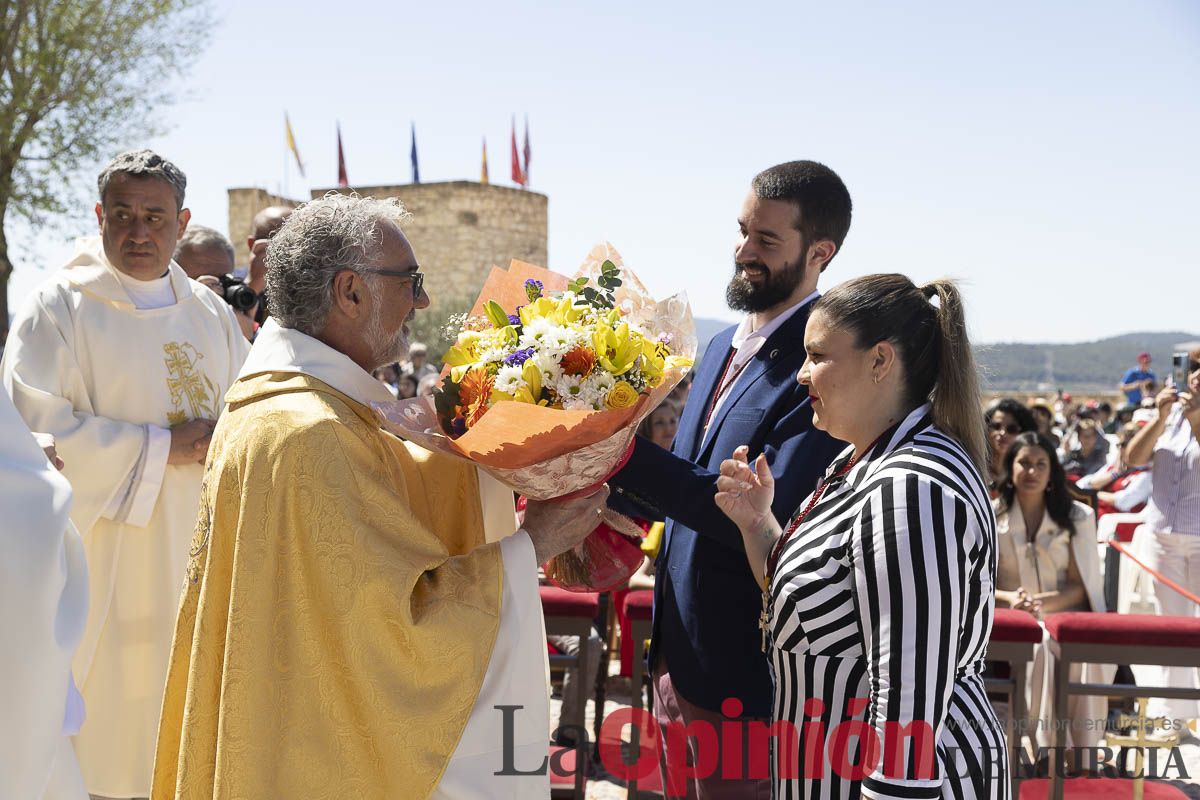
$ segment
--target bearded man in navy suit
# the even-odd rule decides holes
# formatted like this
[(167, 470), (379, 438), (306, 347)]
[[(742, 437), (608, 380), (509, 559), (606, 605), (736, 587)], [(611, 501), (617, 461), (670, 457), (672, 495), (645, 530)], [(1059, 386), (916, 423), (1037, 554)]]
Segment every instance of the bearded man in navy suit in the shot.
[[(726, 300), (732, 309), (748, 313), (742, 322), (713, 337), (699, 366), (670, 452), (639, 437), (628, 464), (609, 482), (615, 488), (614, 505), (626, 507), (629, 500), (668, 522), (656, 565), (653, 628), (649, 664), (655, 687), (654, 711), (667, 747), (664, 768), (714, 763), (705, 737), (667, 737), (668, 724), (711, 723), (724, 739), (732, 716), (742, 720), (742, 749), (750, 740), (744, 722), (771, 719), (772, 683), (758, 623), (763, 593), (749, 569), (739, 531), (718, 509), (713, 500), (720, 463), (742, 445), (748, 445), (750, 461), (765, 452), (776, 480), (774, 515), (784, 525), (844, 446), (813, 426), (807, 389), (795, 379), (806, 357), (802, 338), (821, 274), (840, 248), (851, 224), (851, 198), (841, 179), (830, 168), (812, 161), (794, 161), (772, 167), (755, 176), (738, 218), (740, 231)], [(766, 758), (744, 755), (742, 769), (728, 773), (723, 740), (716, 751), (717, 773), (687, 780), (688, 798), (770, 797)]]

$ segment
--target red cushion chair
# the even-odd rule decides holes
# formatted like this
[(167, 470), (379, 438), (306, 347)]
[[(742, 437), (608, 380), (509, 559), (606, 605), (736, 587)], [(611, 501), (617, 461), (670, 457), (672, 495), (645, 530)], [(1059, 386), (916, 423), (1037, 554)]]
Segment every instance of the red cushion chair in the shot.
[[(1023, 732), (1032, 732), (1031, 722), (1028, 718), (1026, 706), (1026, 666), (1033, 659), (1034, 646), (1043, 640), (1043, 630), (1034, 617), (1026, 612), (1007, 608), (995, 608), (986, 660), (993, 662), (1005, 662), (1008, 666), (1007, 677), (999, 673), (985, 681), (987, 690), (1003, 692), (1008, 697), (1010, 713), (1010, 728), (1008, 736), (1012, 750), (1011, 763), (1017, 763), (1016, 753), (1022, 746)], [(1017, 795), (1017, 776), (1014, 770), (1012, 774), (1013, 796)]]
[(648, 620), (652, 619), (653, 591), (648, 589), (629, 592), (624, 599), (625, 612), (627, 617), (634, 620)]
[[(622, 630), (622, 637), (627, 636), (632, 645), (631, 668), (631, 703), (633, 708), (641, 711), (643, 707), (643, 685), (645, 678), (646, 643), (651, 634), (652, 624), (653, 590), (637, 590), (628, 592), (623, 601), (623, 611), (628, 623), (628, 633)], [(637, 798), (639, 790), (638, 780), (631, 780), (628, 785), (628, 798)], [(636, 726), (633, 731), (633, 739), (640, 751), (646, 748), (646, 743), (640, 742), (640, 736)], [(653, 709), (653, 686), (651, 682), (649, 707)], [(643, 791), (651, 787), (642, 785)]]
[(1124, 522), (1117, 525), (1115, 531), (1115, 537), (1117, 541), (1124, 543), (1131, 543), (1135, 532), (1141, 525), (1141, 522)]
[(578, 593), (551, 586), (540, 586), (539, 591), (543, 611), (546, 616), (581, 617), (591, 620), (598, 613), (598, 595), (594, 593)]
[[(1166, 666), (1194, 666), (1200, 663), (1200, 618), (1088, 612), (1063, 612), (1046, 616), (1045, 627), (1050, 636), (1048, 646), (1055, 657), (1053, 718), (1051, 724), (1057, 754), (1064, 752), (1067, 726), (1058, 722), (1066, 719), (1068, 699), (1074, 695), (1092, 695), (1136, 698), (1141, 705), (1150, 697), (1200, 699), (1200, 689), (1166, 686), (1140, 686), (1122, 683), (1110, 684), (1072, 683), (1069, 679), (1070, 668), (1075, 663), (1114, 664), (1136, 664)], [(1052, 762), (1052, 799), (1062, 800), (1064, 788), (1063, 765)]]
[[(592, 620), (598, 612), (599, 600), (596, 593), (577, 593), (550, 586), (540, 586), (539, 590), (547, 634), (580, 636), (579, 655), (551, 654), (551, 663), (580, 671), (580, 679), (575, 682), (574, 690), (578, 692), (579, 718), (563, 721), (583, 729), (585, 720), (588, 689), (582, 679), (582, 667), (587, 661)], [(584, 800), (586, 789), (586, 737), (581, 737), (573, 753), (558, 755), (564, 772), (571, 771), (569, 775), (551, 772), (552, 797), (571, 797), (577, 800)], [(558, 748), (552, 748), (552, 754), (558, 753)]]
[[(1049, 615), (1045, 621), (1046, 629), (1059, 644), (1070, 643), (1143, 647), (1200, 648), (1200, 618), (1188, 617), (1153, 616), (1138, 614), (1100, 614), (1089, 612), (1063, 612)], [(1128, 663), (1158, 663), (1134, 661)]]
[(994, 612), (993, 626), (990, 641), (994, 643), (1001, 642), (1026, 643), (1035, 644), (1042, 642), (1043, 637), (1042, 629), (1034, 617), (1026, 612), (1007, 608), (997, 608)]

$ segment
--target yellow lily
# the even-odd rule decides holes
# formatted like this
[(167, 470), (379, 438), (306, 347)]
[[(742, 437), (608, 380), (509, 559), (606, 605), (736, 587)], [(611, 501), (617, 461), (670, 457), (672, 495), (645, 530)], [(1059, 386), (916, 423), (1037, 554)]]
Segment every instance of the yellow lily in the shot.
[(641, 370), (651, 380), (660, 378), (664, 369), (666, 348), (660, 343), (644, 338), (643, 342)]
[(670, 369), (678, 367), (684, 367), (689, 368), (694, 365), (694, 359), (678, 355), (671, 355), (666, 358), (665, 364), (666, 368)]
[(459, 336), (455, 345), (448, 349), (443, 358), (444, 362), (452, 367), (451, 378), (455, 383), (460, 382), (465, 374), (477, 364), (488, 342), (480, 332), (470, 331), (464, 331)]
[(584, 309), (575, 307), (570, 298), (555, 299), (547, 297), (542, 297), (520, 308), (518, 314), (523, 325), (527, 325), (535, 318), (545, 318), (557, 325), (566, 325), (577, 321), (584, 314)]
[(518, 312), (522, 325), (529, 325), (534, 319), (541, 318), (552, 318), (557, 308), (557, 301), (548, 297), (541, 297), (536, 300), (520, 308)]
[(631, 331), (627, 323), (622, 323), (615, 328), (604, 321), (596, 324), (593, 334), (593, 343), (598, 362), (603, 368), (615, 376), (623, 375), (632, 368), (643, 351), (643, 337), (635, 331)]
[(542, 392), (542, 372), (532, 360), (527, 360), (524, 364), (522, 371), (522, 378), (526, 383), (530, 398), (529, 402), (534, 402), (536, 398), (539, 398)]

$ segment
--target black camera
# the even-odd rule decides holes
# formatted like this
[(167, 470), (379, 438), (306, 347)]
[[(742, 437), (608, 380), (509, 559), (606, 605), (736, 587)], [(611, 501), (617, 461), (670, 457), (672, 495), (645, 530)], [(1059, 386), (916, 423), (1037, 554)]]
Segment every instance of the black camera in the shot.
[(258, 301), (258, 296), (244, 281), (231, 274), (227, 274), (219, 277), (221, 288), (221, 293), (224, 299), (234, 310), (245, 313), (253, 309)]

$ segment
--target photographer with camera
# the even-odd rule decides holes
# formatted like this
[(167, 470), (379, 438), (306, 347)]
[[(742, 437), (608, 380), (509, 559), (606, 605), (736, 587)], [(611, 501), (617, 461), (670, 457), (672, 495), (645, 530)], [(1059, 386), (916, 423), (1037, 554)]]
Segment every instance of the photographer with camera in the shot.
[(189, 226), (175, 248), (173, 258), (190, 278), (202, 284), (223, 298), (232, 309), (243, 335), (252, 342), (258, 327), (252, 315), (258, 301), (258, 295), (241, 279), (233, 275), (235, 258), (233, 244), (223, 235), (214, 229), (202, 226)]
[[(1152, 496), (1145, 510), (1146, 522), (1135, 536), (1136, 545), (1149, 567), (1193, 593), (1200, 593), (1200, 422), (1200, 349), (1198, 345), (1182, 358), (1174, 381), (1183, 384), (1162, 389), (1155, 398), (1158, 415), (1131, 439), (1124, 451), (1125, 460), (1130, 466), (1150, 465), (1152, 473)], [(1155, 593), (1160, 614), (1176, 616), (1200, 616), (1200, 607), (1169, 587), (1156, 582)], [(1151, 703), (1150, 716), (1166, 716), (1176, 721), (1200, 718), (1200, 703), (1194, 700), (1156, 700)], [(1168, 667), (1159, 685), (1200, 688), (1200, 669), (1193, 667)]]

